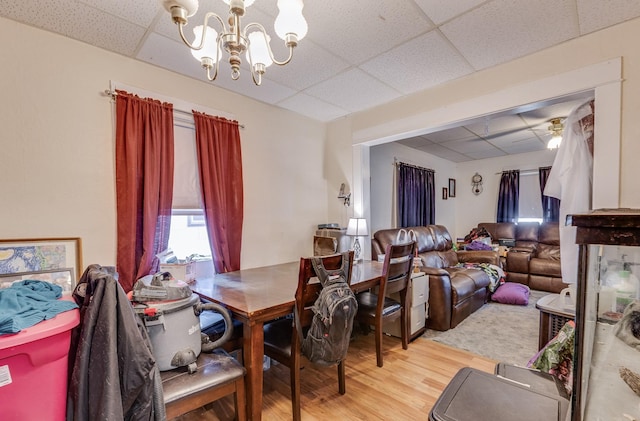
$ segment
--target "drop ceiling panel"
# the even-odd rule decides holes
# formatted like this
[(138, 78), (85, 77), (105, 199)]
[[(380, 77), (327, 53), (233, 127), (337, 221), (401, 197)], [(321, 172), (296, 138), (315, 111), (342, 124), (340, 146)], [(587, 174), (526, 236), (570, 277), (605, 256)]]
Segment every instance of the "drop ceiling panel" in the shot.
[(305, 94), (299, 93), (278, 103), (279, 106), (320, 121), (329, 121), (345, 114), (347, 111)]
[(455, 140), (441, 143), (440, 145), (447, 148), (463, 154), (467, 154), (473, 152), (492, 150), (496, 149), (493, 145), (480, 139), (470, 139), (466, 140)]
[(475, 139), (476, 137), (473, 133), (469, 132), (465, 127), (455, 127), (453, 128), (427, 134), (423, 136), (432, 142), (436, 143), (440, 143), (449, 141), (454, 140), (462, 140)]
[(393, 100), (399, 97), (400, 93), (396, 91), (364, 72), (358, 69), (352, 69), (306, 90), (305, 93), (344, 109), (351, 111), (355, 111), (370, 108)]
[(489, 116), (479, 121), (466, 125), (465, 124), (466, 129), (484, 138), (491, 138), (523, 130), (524, 122), (518, 115), (513, 115), (509, 116), (504, 116), (496, 118), (492, 118)]
[[(288, 86), (297, 90), (303, 90), (320, 82), (329, 79), (335, 75), (340, 73), (350, 67), (347, 62), (335, 55), (320, 47), (309, 39), (304, 38), (301, 42), (299, 46), (295, 48), (292, 61), (288, 64), (284, 66), (272, 65), (267, 70), (268, 77), (285, 86)], [(278, 37), (277, 41), (282, 41)]]
[(427, 144), (419, 148), (419, 150), (450, 161), (455, 162), (463, 162), (471, 160), (470, 158), (462, 154), (437, 144)]
[(463, 58), (441, 35), (438, 31), (431, 31), (383, 54), (361, 65), (360, 68), (395, 88), (405, 94), (409, 94), (418, 90), (423, 90), (470, 73), (474, 70)]
[(465, 154), (469, 159), (467, 160), (473, 160), (493, 158), (508, 155), (503, 151), (495, 148), (493, 149), (482, 150), (476, 151), (471, 151)]
[[(82, 3), (123, 19), (134, 24), (145, 27), (149, 26), (160, 10), (165, 11), (158, 1), (147, 1), (115, 0), (106, 1), (104, 0), (78, 0), (79, 3)], [(50, 1), (46, 2), (38, 2), (40, 3), (51, 3)]]
[(399, 143), (409, 147), (414, 148), (420, 149), (428, 145), (433, 144), (426, 137), (420, 136), (416, 137), (400, 140)]
[(532, 141), (518, 142), (513, 144), (509, 146), (506, 146), (502, 149), (508, 154), (513, 154), (533, 152), (546, 150), (546, 145), (539, 141), (535, 140), (530, 140)]
[(634, 0), (602, 1), (603, 0), (577, 0), (577, 7), (581, 34), (586, 34), (640, 16), (640, 1)]
[(0, 14), (15, 20), (72, 38), (111, 51), (126, 55), (132, 55), (145, 32), (145, 28), (131, 23), (125, 20), (99, 10), (82, 3), (72, 2), (63, 0), (42, 2), (30, 1), (19, 1), (1, 0), (0, 5)]
[(368, 0), (364, 3), (358, 2), (346, 2), (342, 0), (319, 0), (305, 2), (303, 13), (309, 22), (314, 22), (309, 27), (308, 36), (326, 49), (331, 50), (351, 64), (359, 64), (410, 39), (431, 29), (433, 25), (424, 15), (412, 0)]
[(569, 1), (546, 0), (528, 1), (495, 0), (487, 3), (454, 20), (439, 27), (443, 33), (473, 66), (476, 70), (485, 68), (517, 58), (575, 37), (579, 35), (577, 20), (575, 16), (575, 5)]
[(457, 0), (453, 1), (433, 0), (415, 0), (417, 4), (432, 21), (436, 24), (440, 24), (456, 16), (469, 10), (486, 1), (487, 0)]

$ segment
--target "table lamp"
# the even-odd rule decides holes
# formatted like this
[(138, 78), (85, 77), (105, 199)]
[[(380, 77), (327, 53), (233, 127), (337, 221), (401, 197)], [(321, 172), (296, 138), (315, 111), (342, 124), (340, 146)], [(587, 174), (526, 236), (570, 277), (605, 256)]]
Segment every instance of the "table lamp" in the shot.
[(362, 250), (359, 240), (359, 236), (367, 236), (368, 232), (367, 223), (365, 218), (350, 218), (347, 229), (346, 235), (354, 237), (353, 249), (354, 251), (354, 260), (357, 261), (361, 260), (362, 258), (361, 254)]

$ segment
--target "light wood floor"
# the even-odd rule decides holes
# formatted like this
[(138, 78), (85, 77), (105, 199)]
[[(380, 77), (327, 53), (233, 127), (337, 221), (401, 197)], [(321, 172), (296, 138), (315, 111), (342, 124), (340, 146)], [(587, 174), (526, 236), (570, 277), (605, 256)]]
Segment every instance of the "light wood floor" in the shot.
[[(380, 368), (376, 366), (374, 338), (370, 335), (358, 336), (351, 342), (346, 370), (346, 395), (338, 394), (337, 371), (336, 367), (318, 368), (310, 365), (302, 370), (302, 419), (306, 421), (338, 419), (361, 420), (427, 420), (429, 412), (442, 391), (460, 368), (468, 366), (492, 373), (497, 362), (474, 354), (421, 338), (409, 343), (409, 350), (403, 350), (399, 339), (385, 336), (383, 344), (384, 367)], [(292, 419), (288, 368), (281, 365), (273, 365), (264, 373), (264, 388), (263, 421)], [(179, 417), (179, 421), (225, 421), (234, 419), (233, 401), (229, 398), (225, 398)]]

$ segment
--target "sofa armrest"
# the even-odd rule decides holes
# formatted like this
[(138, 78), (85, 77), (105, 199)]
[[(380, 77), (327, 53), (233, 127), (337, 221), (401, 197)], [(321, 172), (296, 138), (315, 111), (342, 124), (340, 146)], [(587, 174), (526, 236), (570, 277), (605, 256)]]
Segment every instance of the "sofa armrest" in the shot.
[(419, 269), (420, 271), (425, 273), (426, 275), (443, 276), (449, 276), (449, 271), (448, 273), (445, 269), (439, 268), (421, 266)]
[(529, 273), (529, 262), (531, 258), (532, 254), (530, 252), (518, 251), (514, 251), (510, 250), (507, 254), (507, 272), (524, 273)]
[(422, 267), (420, 270), (428, 274), (429, 278), (429, 289), (428, 324), (429, 328), (441, 331), (450, 330), (452, 315), (452, 289), (450, 275), (445, 269)]
[(458, 251), (456, 252), (459, 262), (464, 263), (487, 263), (495, 265), (500, 267), (500, 259), (498, 251), (481, 250), (476, 251)]

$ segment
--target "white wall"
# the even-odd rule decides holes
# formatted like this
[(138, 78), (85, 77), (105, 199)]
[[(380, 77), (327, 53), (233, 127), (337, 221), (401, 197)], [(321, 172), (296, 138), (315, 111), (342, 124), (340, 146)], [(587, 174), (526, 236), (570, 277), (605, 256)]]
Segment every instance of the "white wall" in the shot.
[[(551, 166), (557, 150), (551, 151), (545, 151), (526, 153), (488, 159), (457, 163), (457, 196), (455, 213), (456, 217), (455, 231), (456, 237), (463, 237), (480, 222), (496, 222), (497, 201), (500, 179), (502, 171), (515, 169), (526, 170), (536, 170), (540, 167)], [(473, 194), (471, 178), (476, 172), (483, 176), (483, 192), (478, 195)]]
[[(215, 84), (197, 81), (66, 38), (0, 18), (0, 38), (19, 42), (4, 42), (2, 48), (3, 66), (0, 87), (2, 98), (0, 102), (1, 151), (0, 156), (0, 238), (82, 237), (85, 266), (94, 263), (113, 265), (116, 261), (116, 229), (114, 171), (114, 105), (102, 92), (109, 87), (110, 80), (233, 114), (246, 128), (241, 130), (245, 196), (242, 267), (251, 267), (296, 260), (303, 254), (312, 254), (312, 237), (315, 225), (329, 220), (329, 210), (336, 214), (343, 208), (330, 190), (340, 188), (334, 180), (344, 180), (345, 176), (334, 174), (335, 169), (350, 163), (350, 139), (333, 142), (330, 148), (325, 143), (325, 125), (294, 113), (270, 106), (215, 87)], [(347, 158), (333, 156), (343, 142), (349, 154)]]
[(460, 184), (457, 184), (457, 193), (455, 198), (442, 199), (442, 187), (448, 187), (448, 179), (456, 177), (455, 163), (405, 146), (398, 143), (389, 143), (372, 147), (370, 155), (371, 171), (371, 232), (397, 226), (394, 218), (392, 197), (394, 188), (393, 183), (394, 160), (435, 170), (435, 196), (436, 202), (435, 215), (436, 223), (447, 227), (453, 237), (455, 230), (455, 209), (461, 205), (459, 198)]

